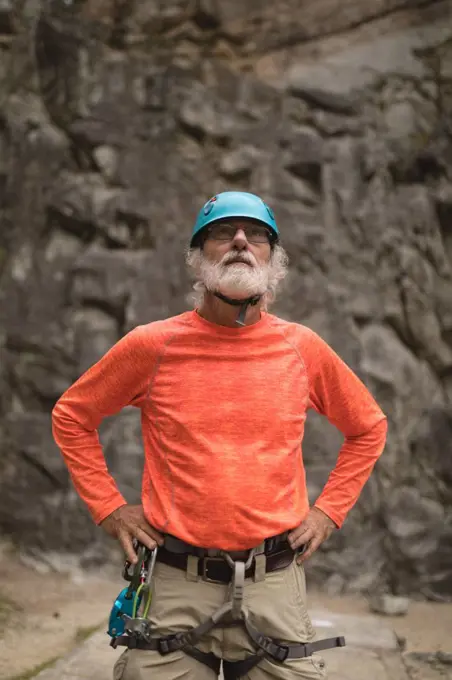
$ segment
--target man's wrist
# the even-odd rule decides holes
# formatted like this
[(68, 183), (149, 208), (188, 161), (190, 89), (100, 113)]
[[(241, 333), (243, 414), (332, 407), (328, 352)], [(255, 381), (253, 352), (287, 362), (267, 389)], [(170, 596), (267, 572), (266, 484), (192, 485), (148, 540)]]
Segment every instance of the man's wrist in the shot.
[(331, 517), (321, 508), (314, 504), (313, 508), (311, 509), (318, 511), (322, 516), (328, 520), (328, 524), (334, 529), (337, 529), (338, 527), (337, 525)]
[(109, 519), (115, 519), (119, 510), (128, 504), (125, 500), (123, 502), (119, 504), (112, 510), (99, 521), (98, 524), (100, 525), (105, 521)]

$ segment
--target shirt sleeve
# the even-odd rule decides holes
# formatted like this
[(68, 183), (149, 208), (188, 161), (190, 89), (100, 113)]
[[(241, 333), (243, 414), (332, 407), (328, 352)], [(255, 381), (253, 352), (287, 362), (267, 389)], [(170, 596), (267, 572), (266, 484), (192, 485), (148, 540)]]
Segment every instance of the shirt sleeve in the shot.
[(386, 440), (387, 428), (386, 417), (365, 385), (325, 341), (312, 331), (308, 331), (306, 341), (302, 347), (302, 354), (308, 375), (310, 407), (326, 417), (344, 436), (344, 441), (339, 453), (336, 464), (322, 492), (314, 505), (326, 514), (340, 527), (357, 500), (377, 460), (383, 451)]
[(98, 435), (97, 429), (103, 418), (117, 413), (124, 407), (130, 405), (139, 407), (146, 398), (152, 360), (152, 353), (144, 341), (143, 328), (138, 327), (119, 340), (102, 358), (79, 378), (61, 397), (54, 406), (52, 413), (52, 429), (54, 438), (61, 451), (69, 470), (70, 475), (77, 492), (86, 504), (95, 522), (99, 523), (116, 509), (126, 503), (107, 467)]

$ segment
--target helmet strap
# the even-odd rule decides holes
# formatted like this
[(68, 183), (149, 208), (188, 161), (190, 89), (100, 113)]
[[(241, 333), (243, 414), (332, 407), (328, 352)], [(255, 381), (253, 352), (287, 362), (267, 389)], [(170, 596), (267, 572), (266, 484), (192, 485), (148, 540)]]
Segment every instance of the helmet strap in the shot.
[(224, 302), (233, 306), (238, 306), (241, 308), (238, 316), (235, 323), (239, 326), (245, 326), (245, 319), (247, 310), (249, 306), (255, 306), (261, 299), (262, 295), (257, 295), (241, 300), (230, 298), (226, 296), (219, 292), (215, 292), (214, 295), (218, 298)]

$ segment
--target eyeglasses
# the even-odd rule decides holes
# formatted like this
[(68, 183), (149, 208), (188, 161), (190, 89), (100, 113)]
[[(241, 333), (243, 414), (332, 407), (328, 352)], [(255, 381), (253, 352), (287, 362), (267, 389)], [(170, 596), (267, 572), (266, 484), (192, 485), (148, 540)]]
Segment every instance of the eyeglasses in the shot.
[(270, 241), (271, 235), (270, 230), (263, 226), (251, 224), (246, 224), (239, 227), (228, 223), (222, 223), (211, 226), (207, 231), (207, 237), (213, 240), (220, 241), (232, 241), (238, 230), (242, 230), (245, 234), (247, 241), (251, 243), (265, 243)]

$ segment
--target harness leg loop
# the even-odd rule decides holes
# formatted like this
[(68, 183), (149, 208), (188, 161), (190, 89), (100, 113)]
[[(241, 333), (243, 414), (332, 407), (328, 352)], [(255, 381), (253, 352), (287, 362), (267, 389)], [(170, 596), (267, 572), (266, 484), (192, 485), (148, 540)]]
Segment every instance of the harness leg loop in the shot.
[(243, 660), (231, 662), (223, 659), (223, 668), (224, 680), (238, 680), (244, 676), (262, 660), (264, 654), (261, 649), (257, 654), (252, 655)]

